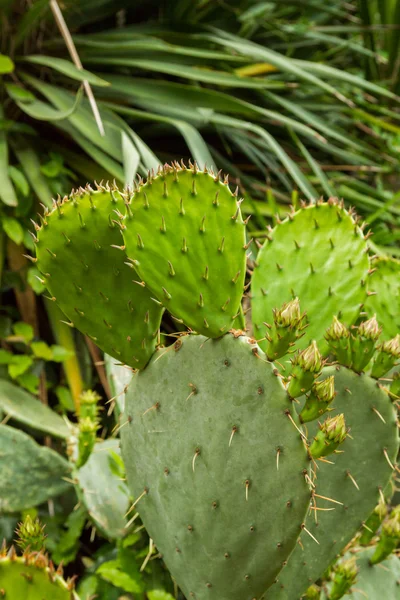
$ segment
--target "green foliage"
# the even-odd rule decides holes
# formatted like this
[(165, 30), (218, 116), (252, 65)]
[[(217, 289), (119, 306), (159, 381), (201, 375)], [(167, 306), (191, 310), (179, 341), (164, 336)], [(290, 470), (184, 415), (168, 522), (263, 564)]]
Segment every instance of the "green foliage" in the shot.
[(207, 594), (218, 599), (257, 597), (271, 584), (296, 543), (309, 502), (309, 491), (305, 478), (309, 465), (303, 442), (296, 429), (289, 399), (272, 365), (266, 362), (264, 353), (245, 336), (240, 337), (229, 334), (218, 340), (195, 336), (182, 337), (170, 349), (158, 351), (147, 368), (134, 377), (127, 393), (126, 417), (130, 423), (121, 430), (123, 455), (136, 506), (150, 535), (186, 596)]
[(0, 474), (2, 494), (1, 501), (1, 510), (6, 513), (15, 512), (38, 505), (53, 497), (66, 492), (70, 485), (64, 479), (70, 475), (70, 468), (67, 461), (52, 449), (40, 446), (28, 435), (17, 429), (4, 425), (0, 425), (0, 453), (1, 465)]
[(379, 323), (383, 328), (383, 336), (385, 340), (395, 337), (398, 333), (400, 329), (400, 261), (390, 258), (380, 257), (372, 262), (372, 267), (374, 270), (369, 280), (369, 289), (371, 293), (368, 297), (366, 301), (365, 307), (369, 314), (375, 314)]

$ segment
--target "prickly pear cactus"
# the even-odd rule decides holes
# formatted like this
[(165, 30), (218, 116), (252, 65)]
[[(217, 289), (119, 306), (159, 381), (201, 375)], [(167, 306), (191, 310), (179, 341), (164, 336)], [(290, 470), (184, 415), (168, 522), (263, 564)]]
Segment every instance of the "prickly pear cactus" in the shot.
[(357, 318), (360, 308), (367, 296), (366, 285), (369, 267), (366, 241), (361, 230), (357, 225), (352, 215), (333, 199), (328, 202), (308, 206), (290, 214), (287, 219), (271, 230), (257, 258), (252, 280), (251, 292), (252, 296), (252, 315), (255, 337), (260, 340), (261, 348), (266, 349), (268, 341), (261, 341), (268, 333), (264, 323), (272, 323), (273, 309), (296, 297), (307, 314), (309, 325), (299, 347), (305, 347), (313, 340), (317, 341), (321, 351), (327, 350), (323, 336), (333, 317), (339, 313), (339, 318), (347, 324), (352, 324)]
[(172, 574), (188, 599), (258, 600), (285, 564), (304, 525), (304, 519), (310, 500), (310, 491), (306, 481), (310, 463), (295, 419), (290, 400), (275, 369), (255, 343), (246, 337), (229, 334), (216, 341), (202, 336), (183, 336), (171, 347), (158, 352), (144, 371), (134, 377), (127, 394), (126, 417), (129, 423), (121, 430), (123, 456), (135, 504), (132, 510), (137, 510)]
[(368, 286), (371, 293), (368, 297), (364, 308), (372, 315), (376, 314), (378, 321), (383, 326), (383, 336), (386, 340), (397, 335), (400, 330), (400, 261), (393, 258), (384, 258), (380, 257), (372, 262), (373, 271), (369, 280)]
[(45, 553), (41, 552), (32, 552), (28, 550), (18, 557), (13, 547), (8, 552), (4, 547), (0, 554), (0, 596), (6, 600), (80, 600), (74, 591), (74, 580), (64, 580), (62, 569), (55, 570), (54, 566)]
[(160, 303), (190, 328), (209, 337), (219, 337), (230, 329), (240, 310), (246, 266), (246, 250), (245, 227), (241, 214), (237, 194), (231, 192), (227, 183), (222, 183), (219, 176), (206, 171), (201, 172), (195, 164), (188, 168), (175, 163), (160, 168), (156, 176), (151, 175), (145, 183), (140, 183), (130, 199), (124, 225), (123, 233), (127, 254), (139, 275), (146, 283)]
[[(278, 576), (278, 580), (265, 595), (268, 600), (297, 600), (310, 584), (316, 581), (367, 520), (379, 500), (379, 490), (384, 490), (392, 475), (399, 447), (399, 442), (396, 413), (388, 395), (374, 380), (364, 373), (360, 375), (342, 366), (338, 366), (323, 369), (323, 376), (334, 376), (336, 394), (330, 415), (344, 414), (350, 434), (340, 448), (340, 453), (331, 455), (328, 463), (319, 461), (314, 482), (315, 494), (306, 526), (318, 542), (306, 535), (301, 535), (301, 544), (297, 545), (286, 566)], [(310, 422), (308, 432), (310, 439), (318, 432), (318, 426)]]
[(99, 347), (122, 362), (136, 368), (142, 368), (148, 361), (155, 348), (163, 308), (151, 300), (150, 293), (126, 263), (125, 253), (114, 246), (122, 246), (122, 239), (116, 213), (123, 211), (125, 199), (122, 193), (110, 186), (106, 186), (94, 191), (88, 186), (55, 203), (52, 212), (46, 211), (41, 220), (41, 225), (36, 226), (36, 245), (37, 265), (43, 276), (43, 280), (51, 296), (68, 318), (70, 324), (91, 337)]

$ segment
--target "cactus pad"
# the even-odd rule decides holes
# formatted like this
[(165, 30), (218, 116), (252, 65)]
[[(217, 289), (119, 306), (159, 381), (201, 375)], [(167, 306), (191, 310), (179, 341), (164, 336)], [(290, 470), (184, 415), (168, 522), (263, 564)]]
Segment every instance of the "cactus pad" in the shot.
[(53, 211), (44, 215), (41, 226), (36, 228), (38, 241), (36, 245), (37, 265), (43, 276), (47, 287), (52, 297), (77, 329), (92, 337), (99, 347), (122, 362), (136, 368), (142, 368), (148, 361), (155, 348), (162, 312), (161, 308), (151, 300), (151, 294), (139, 283), (134, 283), (135, 273), (125, 264), (126, 258), (123, 252), (110, 246), (123, 244), (118, 225), (114, 222), (117, 218), (115, 211), (124, 210), (124, 199), (120, 193), (107, 186), (96, 191), (87, 187), (56, 203)]
[(368, 286), (373, 295), (369, 295), (365, 305), (365, 309), (369, 316), (376, 315), (379, 325), (383, 327), (383, 331), (382, 338), (389, 339), (396, 336), (400, 330), (400, 261), (392, 258), (379, 258), (373, 261), (372, 266), (375, 270), (371, 275)]
[[(319, 545), (307, 535), (301, 535), (302, 548), (299, 544), (290, 558), (287, 566), (278, 577), (279, 581), (269, 589), (266, 598), (276, 600), (293, 600), (299, 598), (309, 585), (317, 580), (367, 519), (377, 503), (380, 490), (385, 488), (392, 474), (390, 463), (396, 460), (399, 444), (395, 411), (386, 392), (377, 386), (377, 382), (364, 374), (359, 375), (343, 367), (330, 367), (323, 370), (324, 377), (334, 374), (337, 394), (332, 404), (332, 415), (343, 413), (352, 437), (347, 437), (339, 449), (344, 453), (329, 456), (335, 465), (318, 462), (318, 468), (315, 482), (317, 494), (343, 503), (339, 504), (316, 497), (316, 503), (319, 508), (336, 508), (328, 512), (318, 511), (318, 525), (312, 515), (306, 522), (307, 529), (318, 539)], [(316, 425), (312, 422), (308, 426), (310, 438), (315, 435)]]
[(51, 562), (45, 554), (40, 552), (25, 552), (22, 557), (17, 556), (15, 551), (12, 547), (8, 552), (4, 551), (0, 552), (0, 597), (6, 600), (80, 600), (75, 593), (73, 580), (65, 581), (62, 576), (62, 569), (55, 570)]
[(147, 182), (139, 185), (131, 198), (123, 232), (127, 253), (139, 275), (157, 298), (171, 313), (192, 329), (209, 337), (218, 337), (229, 330), (240, 309), (245, 273), (246, 250), (245, 229), (236, 195), (231, 192), (227, 183), (222, 183), (218, 177), (206, 172), (199, 172), (196, 166), (188, 168), (176, 164), (160, 168), (156, 176), (150, 176)]
[(300, 435), (291, 419), (291, 403), (273, 365), (266, 361), (264, 354), (250, 338), (227, 334), (221, 339), (211, 340), (202, 336), (185, 336), (166, 350), (160, 350), (144, 371), (135, 375), (127, 393), (126, 415), (129, 424), (121, 430), (123, 456), (131, 489), (136, 502), (135, 506), (168, 567), (187, 598), (196, 600), (258, 600), (285, 563), (295, 544), (302, 527), (311, 494), (304, 477), (310, 464)]
[[(262, 323), (272, 323), (272, 310), (298, 296), (302, 310), (306, 311), (309, 321), (309, 325), (299, 346), (304, 348), (313, 340), (317, 341), (321, 351), (326, 351), (326, 343), (323, 337), (326, 329), (330, 326), (334, 315), (339, 314), (339, 319), (347, 324), (352, 324), (358, 316), (360, 305), (364, 303), (366, 296), (366, 282), (369, 266), (366, 242), (360, 229), (351, 215), (339, 204), (333, 201), (308, 206), (293, 213), (284, 221), (276, 226), (270, 233), (258, 255), (252, 279), (252, 309), (255, 338), (262, 340), (268, 330)], [(266, 349), (266, 341), (260, 341), (261, 348)]]

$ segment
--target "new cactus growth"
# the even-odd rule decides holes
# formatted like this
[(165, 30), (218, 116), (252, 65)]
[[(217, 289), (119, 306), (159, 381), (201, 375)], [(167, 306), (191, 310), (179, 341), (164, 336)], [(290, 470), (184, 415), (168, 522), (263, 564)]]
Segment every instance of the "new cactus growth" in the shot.
[(400, 358), (400, 334), (397, 334), (393, 339), (383, 342), (378, 348), (379, 352), (376, 356), (371, 371), (371, 376), (378, 379), (383, 376), (395, 366)]
[(328, 409), (335, 396), (335, 386), (334, 377), (331, 376), (323, 380), (317, 381), (313, 384), (310, 394), (307, 396), (305, 404), (300, 413), (300, 419), (303, 424), (318, 418), (326, 412)]
[(334, 569), (333, 584), (330, 590), (329, 596), (329, 600), (340, 600), (350, 589), (355, 582), (358, 574), (358, 570), (355, 556), (341, 561), (336, 565)]
[(38, 518), (33, 520), (29, 514), (25, 518), (23, 522), (19, 523), (16, 531), (17, 537), (17, 545), (24, 551), (38, 552), (42, 550), (44, 546), (44, 542), (46, 537), (44, 531), (45, 526), (41, 524)]
[(371, 564), (377, 564), (381, 562), (385, 559), (397, 548), (400, 543), (400, 511), (397, 510), (393, 510), (388, 519), (383, 523), (380, 538), (375, 550), (375, 551), (370, 560)]
[(297, 298), (285, 304), (279, 309), (273, 309), (273, 326), (267, 325), (268, 330), (265, 335), (267, 341), (266, 354), (269, 360), (275, 360), (287, 354), (290, 349), (303, 334), (301, 334), (301, 325), (305, 315), (301, 313), (299, 300)]
[(292, 361), (292, 366), (288, 388), (288, 392), (291, 397), (295, 398), (302, 395), (310, 390), (315, 380), (320, 374), (323, 364), (323, 360), (315, 341), (313, 341), (310, 346), (304, 350), (297, 353)]
[(356, 329), (355, 334), (351, 334), (350, 343), (352, 359), (352, 368), (357, 372), (362, 372), (370, 362), (375, 352), (376, 343), (382, 331), (374, 315), (373, 317), (368, 320), (361, 323)]
[(350, 330), (334, 316), (331, 326), (326, 330), (325, 339), (331, 352), (335, 355), (339, 363), (350, 368), (352, 361), (351, 349), (350, 342)]
[(345, 439), (348, 432), (345, 423), (344, 415), (341, 414), (331, 418), (327, 418), (320, 426), (320, 429), (309, 449), (311, 456), (315, 459), (328, 455), (334, 452)]
[(359, 542), (362, 545), (368, 545), (371, 541), (378, 530), (383, 520), (386, 516), (388, 511), (385, 499), (381, 497), (379, 502), (372, 513), (368, 518), (365, 523), (365, 525), (360, 537)]

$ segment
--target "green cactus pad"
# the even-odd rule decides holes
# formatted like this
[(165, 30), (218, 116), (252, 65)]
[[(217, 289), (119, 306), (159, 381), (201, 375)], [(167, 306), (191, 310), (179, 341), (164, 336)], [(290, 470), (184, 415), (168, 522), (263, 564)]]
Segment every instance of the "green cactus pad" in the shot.
[(0, 552), (0, 597), (6, 600), (80, 600), (74, 591), (74, 580), (64, 581), (61, 568), (56, 571), (46, 555), (39, 552), (25, 553), (19, 558), (13, 548), (8, 553)]
[(364, 600), (367, 598), (370, 600), (377, 600), (381, 599), (388, 600), (398, 600), (400, 588), (400, 559), (394, 555), (385, 560), (381, 566), (375, 565), (371, 566), (369, 561), (373, 554), (374, 548), (372, 547), (356, 553), (358, 572), (357, 580), (349, 594), (344, 598), (347, 600)]
[(37, 234), (38, 241), (36, 245), (37, 265), (43, 276), (50, 294), (77, 329), (91, 336), (99, 347), (122, 362), (136, 368), (142, 368), (148, 361), (155, 348), (162, 310), (151, 298), (149, 291), (139, 283), (135, 283), (135, 273), (125, 264), (126, 258), (124, 252), (110, 246), (122, 244), (122, 237), (118, 226), (113, 221), (118, 218), (114, 211), (124, 211), (124, 199), (118, 191), (108, 187), (93, 191), (89, 186), (56, 203), (52, 212), (45, 214)]
[[(327, 347), (324, 338), (325, 331), (331, 324), (334, 315), (339, 315), (340, 320), (349, 325), (354, 322), (366, 297), (366, 282), (369, 266), (366, 243), (361, 230), (357, 227), (353, 218), (341, 205), (333, 201), (308, 206), (293, 213), (284, 221), (276, 226), (270, 233), (258, 255), (252, 279), (252, 314), (255, 337), (261, 340), (268, 331), (263, 323), (272, 323), (273, 309), (278, 308), (293, 298), (298, 297), (302, 311), (306, 311), (309, 321), (309, 325), (298, 347), (305, 348), (312, 340), (316, 340), (321, 351), (325, 352)], [(266, 349), (267, 345), (266, 341), (260, 341), (261, 348)]]
[(369, 290), (374, 295), (369, 295), (365, 304), (365, 309), (369, 316), (376, 314), (377, 321), (383, 329), (382, 335), (382, 339), (389, 339), (395, 337), (400, 331), (400, 261), (392, 258), (379, 258), (373, 261), (372, 266), (375, 270), (371, 275), (368, 285)]
[(124, 480), (125, 475), (124, 468), (120, 455), (119, 440), (115, 439), (110, 439), (96, 444), (93, 452), (84, 466), (77, 470), (74, 474), (78, 482), (77, 487), (78, 496), (88, 511), (92, 521), (108, 539), (116, 539), (124, 537), (128, 531), (126, 527), (128, 520), (126, 516), (130, 503), (130, 496), (128, 487)]
[[(395, 462), (399, 446), (399, 440), (395, 411), (386, 392), (377, 386), (377, 382), (364, 374), (359, 375), (343, 367), (329, 367), (322, 370), (325, 377), (334, 374), (337, 394), (332, 404), (332, 415), (343, 413), (351, 434), (339, 448), (345, 452), (328, 457), (336, 464), (328, 464), (319, 461), (316, 480), (316, 493), (342, 503), (342, 506), (320, 498), (315, 499), (318, 507), (336, 509), (328, 512), (318, 511), (318, 526), (313, 516), (308, 517), (306, 525), (319, 544), (303, 533), (301, 537), (303, 549), (298, 545), (290, 558), (287, 566), (278, 577), (279, 581), (267, 593), (268, 600), (297, 600), (310, 584), (316, 581), (362, 526), (379, 500), (379, 489), (384, 490), (393, 472), (388, 461)], [(310, 439), (316, 432), (316, 425), (312, 423), (308, 425)]]
[(246, 267), (246, 250), (245, 229), (236, 195), (231, 192), (228, 185), (209, 172), (199, 172), (196, 167), (186, 168), (174, 162), (174, 166), (161, 167), (156, 176), (150, 176), (147, 182), (138, 186), (131, 199), (123, 233), (128, 257), (132, 260), (136, 270), (158, 299), (176, 318), (181, 319), (190, 328), (209, 337), (218, 337), (229, 330), (240, 308)]
[(126, 417), (130, 424), (121, 430), (123, 455), (129, 484), (137, 503), (135, 507), (177, 583), (189, 600), (258, 600), (285, 563), (298, 538), (310, 500), (310, 491), (305, 479), (310, 463), (298, 430), (291, 420), (291, 403), (273, 365), (250, 338), (227, 334), (222, 339), (214, 340), (200, 336), (183, 336), (174, 346), (158, 351), (146, 369), (134, 377), (127, 393)]

